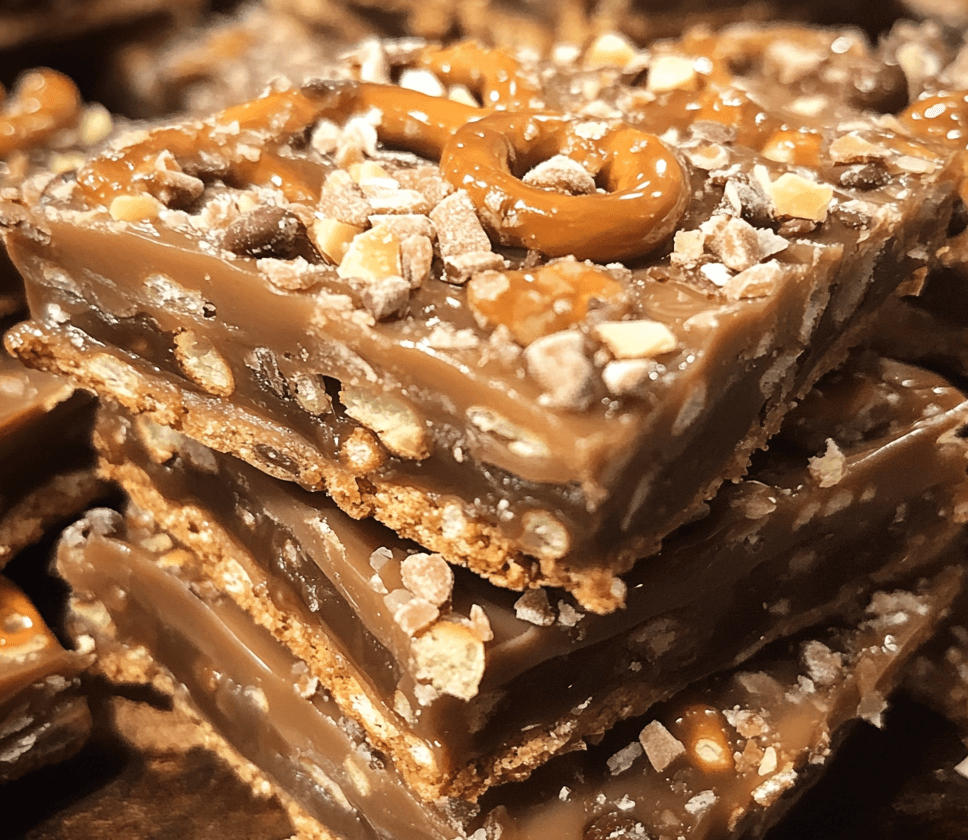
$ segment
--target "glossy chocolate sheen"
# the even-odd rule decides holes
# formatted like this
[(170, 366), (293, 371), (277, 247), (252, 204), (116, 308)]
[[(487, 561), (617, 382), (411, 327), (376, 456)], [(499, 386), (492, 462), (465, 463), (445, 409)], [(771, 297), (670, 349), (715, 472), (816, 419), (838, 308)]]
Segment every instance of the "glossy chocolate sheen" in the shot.
[(412, 798), (390, 764), (369, 749), (322, 691), (307, 690), (299, 663), (196, 574), (195, 562), (182, 551), (159, 556), (144, 547), (153, 536), (134, 530), (126, 536), (115, 515), (102, 511), (72, 529), (60, 547), (58, 566), (75, 588), (73, 632), (91, 635), (109, 658), (142, 645), (176, 680), (175, 692), (187, 696), (228, 742), (338, 838), (432, 838), (481, 837), (477, 830), (510, 838), (592, 840), (624, 831), (634, 837), (727, 837), (752, 824), (770, 821), (778, 801), (810, 767), (824, 762), (842, 726), (858, 716), (876, 721), (902, 664), (932, 631), (961, 586), (961, 574), (952, 567), (916, 591), (877, 592), (856, 629), (821, 627), (784, 656), (756, 659), (743, 671), (691, 689), (655, 713), (614, 731), (600, 744), (550, 763), (529, 781), (493, 790), (478, 808), (455, 802), (424, 805)]
[(78, 676), (90, 665), (91, 655), (64, 650), (27, 596), (7, 579), (0, 575), (0, 783), (14, 779), (37, 767), (67, 758), (83, 745), (91, 726), (91, 718)]
[[(923, 265), (944, 237), (952, 190), (949, 156), (849, 102), (820, 117), (794, 107), (812, 88), (801, 78), (769, 89), (768, 33), (723, 40), (692, 37), (662, 47), (645, 88), (602, 71), (528, 65), (500, 78), (508, 56), (466, 45), (452, 51), (420, 50), (405, 60), (460, 83), (459, 50), (481, 57), (486, 97), (519, 109), (539, 101), (571, 115), (562, 148), (606, 184), (643, 142), (612, 150), (614, 116), (676, 144), (656, 200), (663, 206), (651, 255), (630, 258), (631, 275), (619, 267), (588, 269), (590, 276), (622, 288), (591, 308), (573, 269), (501, 245), (515, 234), (514, 214), (542, 216), (533, 248), (558, 222), (516, 177), (498, 190), (492, 170), (460, 157), (462, 121), (497, 119), (488, 110), (368, 82), (313, 83), (223, 111), (215, 117), (121, 140), (31, 207), (6, 205), (8, 246), (28, 281), (34, 321), (7, 340), (29, 363), (71, 372), (86, 383), (220, 450), (233, 452), (270, 473), (329, 493), (354, 516), (368, 515), (500, 584), (518, 588), (533, 582), (565, 586), (589, 609), (607, 613), (623, 601), (624, 589), (615, 576), (697, 512), (723, 479), (741, 476), (750, 452), (764, 444), (788, 406), (859, 339), (859, 329), (899, 283)], [(321, 141), (305, 145), (305, 129), (322, 118), (343, 122), (358, 106), (387, 103), (376, 135), (427, 154), (444, 150), (443, 176), (465, 183), (491, 239), (470, 246), (485, 269), (528, 269), (524, 272), (471, 270), (468, 287), (457, 285), (447, 219), (434, 215), (438, 244), (430, 276), (414, 282), (404, 309), (384, 310), (387, 266), (370, 282), (361, 266), (311, 267), (293, 254), (319, 255), (294, 241), (275, 253), (226, 238), (242, 207), (274, 204), (290, 210), (292, 230), (332, 221), (324, 179), (354, 171), (377, 203), (387, 183), (414, 184), (427, 173), (411, 155), (376, 152), (377, 170), (355, 169)], [(504, 282), (533, 291), (529, 271), (540, 267), (573, 291), (551, 293), (541, 306), (561, 316), (536, 339), (522, 337), (518, 308), (493, 291)], [(828, 65), (853, 75), (879, 65), (862, 45), (825, 32), (817, 46)], [(545, 154), (525, 147), (553, 117), (540, 112), (517, 119), (512, 135), (519, 165)], [(627, 334), (615, 322), (647, 324), (662, 340), (631, 348), (607, 337)], [(670, 91), (659, 83), (670, 62), (692, 62), (692, 77)], [(876, 178), (841, 178), (857, 158), (876, 161)], [(333, 412), (305, 396), (306, 383), (336, 399)], [(561, 206), (584, 197), (598, 222), (598, 195), (561, 197)], [(394, 189), (428, 211), (418, 189)], [(735, 53), (752, 56), (753, 72), (741, 73)], [(625, 220), (617, 212), (603, 220), (620, 231)], [(609, 117), (576, 116), (595, 106)], [(661, 143), (645, 156), (665, 161)], [(665, 224), (678, 217), (679, 240)], [(361, 224), (382, 224), (373, 212)]]
[[(744, 481), (722, 489), (704, 518), (669, 538), (658, 562), (638, 565), (628, 576), (627, 609), (604, 617), (586, 613), (564, 592), (550, 590), (525, 609), (526, 600), (457, 569), (451, 598), (426, 625), (408, 631), (395, 609), (410, 594), (401, 580), (400, 562), (416, 549), (371, 521), (356, 522), (316, 497), (146, 421), (103, 409), (96, 434), (105, 470), (164, 528), (204, 558), (207, 573), (290, 645), (295, 645), (349, 716), (357, 718), (380, 748), (395, 756), (407, 780), (425, 795), (458, 791), (467, 796), (528, 769), (538, 756), (565, 750), (623, 717), (640, 713), (693, 680), (742, 660), (764, 644), (851, 606), (861, 592), (929, 564), (959, 536), (968, 510), (968, 446), (957, 436), (968, 420), (968, 403), (942, 379), (921, 369), (862, 355), (818, 385)], [(484, 642), (485, 666), (467, 692), (453, 697), (414, 662), (415, 640), (441, 621), (471, 626), (474, 605), (486, 616), (493, 638)], [(304, 634), (335, 647), (343, 660), (313, 659)], [(808, 466), (809, 458), (824, 453), (831, 439), (837, 451)], [(342, 681), (348, 672), (355, 682), (351, 692)], [(834, 471), (824, 479), (822, 463)]]

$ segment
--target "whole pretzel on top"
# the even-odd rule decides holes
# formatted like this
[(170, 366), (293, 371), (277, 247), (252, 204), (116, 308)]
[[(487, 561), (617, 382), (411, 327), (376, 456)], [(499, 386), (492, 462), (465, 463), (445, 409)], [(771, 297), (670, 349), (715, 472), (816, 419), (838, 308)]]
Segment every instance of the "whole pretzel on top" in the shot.
[[(78, 173), (78, 182), (89, 199), (108, 205), (115, 196), (152, 191), (151, 175), (160, 154), (167, 151), (187, 170), (203, 168), (206, 158), (229, 158), (228, 180), (277, 185), (290, 200), (307, 201), (318, 197), (321, 184), (311, 183), (293, 159), (264, 148), (257, 161), (243, 153), (248, 131), (267, 132), (279, 142), (324, 118), (339, 120), (377, 108), (382, 116), (376, 131), (382, 143), (440, 160), (443, 175), (455, 188), (466, 189), (489, 233), (502, 244), (536, 250), (548, 256), (568, 255), (604, 262), (642, 257), (671, 237), (689, 197), (682, 168), (673, 153), (654, 136), (619, 121), (594, 122), (541, 111), (538, 89), (520, 73), (517, 63), (506, 54), (467, 44), (425, 52), (420, 61), (449, 83), (461, 82), (476, 91), (486, 106), (477, 107), (389, 85), (353, 81), (315, 82), (224, 110), (211, 121), (197, 126), (157, 130), (135, 143), (101, 156)], [(567, 155), (588, 170), (603, 190), (587, 195), (565, 195), (522, 183), (520, 178), (531, 166), (557, 154)]]

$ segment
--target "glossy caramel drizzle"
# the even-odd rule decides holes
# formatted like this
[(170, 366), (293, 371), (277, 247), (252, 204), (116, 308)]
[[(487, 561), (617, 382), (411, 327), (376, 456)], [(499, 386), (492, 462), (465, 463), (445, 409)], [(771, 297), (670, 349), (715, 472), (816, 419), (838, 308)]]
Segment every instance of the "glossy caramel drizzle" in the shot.
[[(321, 119), (342, 120), (375, 108), (383, 114), (377, 132), (382, 142), (440, 160), (443, 172), (454, 187), (467, 189), (491, 235), (504, 244), (537, 250), (551, 257), (572, 254), (583, 260), (629, 259), (648, 253), (671, 236), (688, 200), (684, 175), (676, 157), (655, 137), (622, 122), (598, 123), (594, 142), (581, 136), (578, 121), (552, 113), (497, 110), (497, 103), (517, 106), (536, 101), (537, 90), (496, 53), (468, 46), (487, 70), (455, 48), (425, 55), (421, 61), (434, 66), (448, 81), (466, 83), (489, 105), (476, 107), (387, 85), (355, 82), (314, 83), (227, 109), (210, 121), (188, 128), (156, 130), (137, 142), (99, 157), (77, 173), (80, 190), (90, 202), (108, 205), (115, 196), (157, 191), (152, 179), (166, 151), (190, 174), (207, 171), (233, 182), (278, 186), (292, 202), (318, 199), (321, 174), (309, 181), (295, 160), (282, 154), (283, 144)], [(586, 168), (608, 192), (581, 196), (567, 196), (523, 184), (520, 178), (528, 167), (556, 154), (568, 155)]]
[(74, 125), (80, 113), (81, 99), (78, 89), (68, 77), (54, 70), (42, 68), (27, 73), (22, 76), (8, 98), (2, 102), (0, 113), (0, 158), (4, 158), (16, 150), (30, 147), (42, 142), (57, 130)]

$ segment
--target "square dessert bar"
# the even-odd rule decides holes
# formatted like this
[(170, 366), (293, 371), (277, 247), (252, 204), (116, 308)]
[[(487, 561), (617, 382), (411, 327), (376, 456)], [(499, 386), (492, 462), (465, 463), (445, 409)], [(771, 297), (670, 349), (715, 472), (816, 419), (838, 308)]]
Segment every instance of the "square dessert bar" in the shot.
[(303, 664), (204, 578), (191, 554), (180, 549), (158, 553), (157, 534), (123, 526), (116, 513), (100, 510), (69, 530), (59, 550), (59, 569), (74, 587), (73, 632), (97, 645), (99, 667), (115, 681), (152, 683), (202, 720), (207, 744), (222, 752), (257, 789), (276, 788), (307, 836), (331, 838), (508, 838), (590, 840), (602, 837), (725, 838), (776, 817), (788, 792), (825, 762), (847, 723), (858, 717), (877, 722), (903, 663), (933, 631), (962, 584), (958, 567), (949, 568), (911, 589), (875, 592), (857, 626), (820, 625), (787, 649), (753, 659), (742, 670), (690, 688), (649, 715), (616, 728), (594, 746), (550, 761), (529, 780), (492, 789), (478, 804), (448, 798), (429, 803), (416, 799), (390, 762), (341, 711), (327, 692), (314, 689)]
[[(849, 104), (821, 116), (791, 105), (781, 84), (769, 99), (733, 68), (742, 64), (699, 37), (665, 46), (652, 65), (639, 53), (619, 68), (545, 62), (473, 46), (388, 48), (389, 76), (451, 97), (347, 78), (281, 89), (210, 117), (128, 134), (35, 200), (9, 201), (2, 208), (7, 247), (27, 282), (33, 320), (8, 335), (7, 346), (30, 365), (64, 372), (129, 409), (312, 490), (324, 490), (353, 517), (373, 516), (401, 534), (503, 586), (563, 586), (587, 609), (607, 613), (625, 601), (622, 574), (674, 529), (699, 515), (723, 479), (735, 479), (814, 380), (837, 364), (891, 291), (928, 263), (946, 233), (954, 183), (948, 153), (900, 134), (899, 123)], [(828, 37), (825, 54), (840, 62), (839, 40)]]
[(91, 718), (79, 675), (92, 663), (92, 654), (68, 651), (63, 648), (26, 595), (5, 577), (0, 576), (0, 783), (14, 779), (38, 767), (68, 758), (84, 744), (91, 727)]
[(421, 797), (474, 799), (491, 786), (523, 777), (556, 753), (567, 752), (706, 675), (741, 662), (767, 643), (854, 608), (861, 594), (931, 566), (961, 535), (968, 513), (968, 444), (958, 436), (968, 421), (968, 402), (939, 376), (867, 354), (821, 381), (741, 482), (722, 488), (704, 518), (669, 537), (657, 562), (641, 564), (627, 574), (627, 608), (604, 616), (588, 613), (565, 591), (534, 589), (520, 596), (430, 555), (372, 520), (354, 521), (326, 499), (211, 450), (146, 418), (103, 406), (94, 434), (103, 473), (123, 486), (137, 507), (132, 512), (194, 553), (193, 567), (204, 584), (232, 599), (304, 663), (307, 686), (318, 683)]

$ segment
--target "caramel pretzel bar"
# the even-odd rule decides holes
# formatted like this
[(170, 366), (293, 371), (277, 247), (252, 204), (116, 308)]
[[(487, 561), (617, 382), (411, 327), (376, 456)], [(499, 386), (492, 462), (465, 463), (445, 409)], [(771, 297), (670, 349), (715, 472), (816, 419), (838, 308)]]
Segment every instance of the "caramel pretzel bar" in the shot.
[(931, 565), (959, 539), (968, 515), (968, 446), (957, 435), (968, 421), (968, 402), (939, 377), (909, 366), (865, 356), (826, 378), (796, 410), (748, 477), (720, 491), (703, 523), (668, 538), (658, 562), (641, 564), (629, 574), (627, 608), (604, 617), (586, 613), (563, 591), (533, 590), (520, 597), (418, 550), (373, 521), (354, 522), (330, 503), (141, 418), (104, 407), (95, 430), (104, 472), (123, 486), (143, 516), (196, 554), (203, 579), (233, 600), (307, 664), (307, 681), (316, 680), (381, 753), (390, 757), (408, 786), (430, 802), (444, 796), (475, 799), (490, 786), (521, 778), (555, 754), (567, 752), (700, 678), (749, 657), (760, 647), (846, 609), (864, 592)]
[(97, 645), (99, 667), (115, 681), (150, 683), (174, 697), (176, 706), (202, 722), (203, 741), (226, 757), (257, 790), (279, 792), (304, 837), (443, 840), (487, 837), (582, 840), (622, 836), (697, 840), (738, 836), (746, 829), (768, 825), (782, 812), (784, 799), (824, 763), (851, 720), (878, 721), (903, 664), (932, 633), (961, 586), (961, 571), (954, 566), (907, 590), (879, 591), (868, 601), (863, 619), (854, 627), (818, 626), (785, 653), (759, 657), (739, 671), (691, 688), (649, 715), (619, 727), (598, 744), (552, 761), (527, 781), (496, 788), (477, 804), (457, 800), (419, 801), (409, 791), (392, 765), (339, 710), (328, 694), (307, 683), (305, 668), (200, 575), (196, 560), (184, 550), (159, 551), (157, 534), (125, 526), (114, 513), (100, 510), (69, 531), (59, 551), (58, 568), (74, 587), (72, 633)]
[[(592, 611), (609, 612), (626, 598), (620, 574), (697, 513), (723, 480), (736, 478), (777, 427), (784, 410), (858, 341), (864, 324), (897, 285), (925, 267), (945, 237), (953, 186), (951, 151), (873, 109), (897, 108), (897, 80), (854, 32), (743, 29), (716, 37), (698, 34), (593, 66), (535, 62), (469, 45), (397, 51), (393, 70), (441, 96), (362, 81), (308, 82), (194, 121), (123, 137), (33, 203), (7, 203), (4, 212), (8, 248), (30, 284), (34, 319), (9, 335), (7, 346), (30, 364), (63, 371), (123, 404), (277, 476), (329, 494), (352, 516), (374, 516), (398, 532), (504, 586), (561, 585)], [(776, 84), (770, 69), (809, 38), (810, 60)], [(868, 98), (834, 99), (835, 82), (846, 78)], [(462, 152), (480, 140), (486, 167)], [(645, 182), (634, 176), (636, 154), (647, 162)], [(504, 146), (494, 125), (514, 128)], [(407, 151), (383, 150), (380, 138)]]

